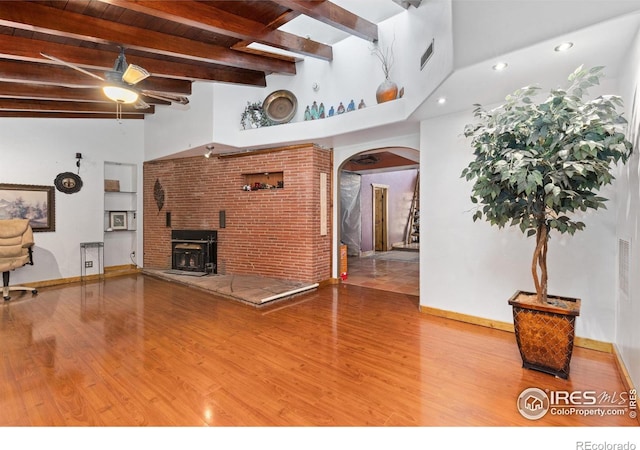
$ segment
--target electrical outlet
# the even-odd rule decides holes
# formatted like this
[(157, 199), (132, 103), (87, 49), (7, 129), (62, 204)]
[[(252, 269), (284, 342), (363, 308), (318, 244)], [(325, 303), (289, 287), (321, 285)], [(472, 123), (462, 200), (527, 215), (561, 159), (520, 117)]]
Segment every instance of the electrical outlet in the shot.
[(131, 257), (134, 258), (136, 257), (136, 252), (134, 251), (131, 252)]
[(85, 268), (92, 268), (93, 266), (93, 261), (85, 261)]

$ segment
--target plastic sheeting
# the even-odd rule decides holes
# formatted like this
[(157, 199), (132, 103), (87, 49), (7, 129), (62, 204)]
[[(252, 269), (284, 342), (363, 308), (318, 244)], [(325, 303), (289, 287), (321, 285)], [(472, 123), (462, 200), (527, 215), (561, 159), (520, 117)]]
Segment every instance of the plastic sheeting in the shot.
[(343, 244), (347, 245), (347, 252), (349, 256), (360, 256), (361, 248), (361, 207), (360, 203), (361, 187), (361, 175), (342, 171), (340, 177), (341, 232), (340, 236)]

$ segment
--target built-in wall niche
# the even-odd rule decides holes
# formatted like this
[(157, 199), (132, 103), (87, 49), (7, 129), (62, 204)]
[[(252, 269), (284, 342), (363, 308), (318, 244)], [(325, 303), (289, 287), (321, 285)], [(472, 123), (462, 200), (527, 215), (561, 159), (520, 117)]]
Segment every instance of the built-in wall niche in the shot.
[(279, 189), (284, 188), (283, 172), (263, 172), (257, 173), (243, 174), (244, 180), (243, 190), (250, 191), (260, 190)]
[(134, 164), (129, 164), (113, 162), (104, 162), (104, 169), (105, 182), (104, 189), (104, 232), (121, 231), (135, 231), (137, 228), (136, 224), (137, 212), (137, 195), (136, 191), (137, 179), (137, 166)]
[(104, 251), (105, 267), (114, 267), (135, 264), (135, 253), (137, 246), (137, 232), (138, 226), (137, 205), (138, 201), (137, 190), (137, 164), (104, 161)]

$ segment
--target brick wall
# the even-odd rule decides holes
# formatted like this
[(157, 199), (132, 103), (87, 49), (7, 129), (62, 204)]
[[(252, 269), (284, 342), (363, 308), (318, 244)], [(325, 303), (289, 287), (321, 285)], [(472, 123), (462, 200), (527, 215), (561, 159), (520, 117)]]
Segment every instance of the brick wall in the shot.
[[(312, 145), (303, 145), (222, 158), (214, 157), (207, 159), (202, 156), (170, 160), (149, 161), (144, 164), (144, 267), (158, 269), (171, 267), (171, 229), (205, 229), (218, 230), (218, 274), (256, 274), (271, 277), (312, 282), (327, 280), (331, 277), (331, 230), (333, 209), (331, 203), (331, 152)], [(283, 172), (284, 188), (243, 192), (242, 187), (246, 181), (245, 174)], [(320, 236), (320, 173), (327, 173), (327, 235)], [(156, 180), (160, 181), (165, 193), (164, 207), (159, 211), (153, 193)], [(226, 213), (226, 228), (219, 228), (219, 213), (223, 209)], [(171, 212), (171, 227), (166, 226), (166, 212)]]

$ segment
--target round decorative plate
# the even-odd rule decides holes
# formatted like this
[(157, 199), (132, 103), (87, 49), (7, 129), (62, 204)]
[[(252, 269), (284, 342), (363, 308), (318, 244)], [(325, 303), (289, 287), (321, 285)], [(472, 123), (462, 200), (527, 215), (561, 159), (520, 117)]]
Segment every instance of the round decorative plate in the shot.
[(287, 90), (278, 90), (267, 96), (263, 103), (263, 110), (268, 118), (269, 119), (276, 124), (281, 124), (289, 122), (294, 117), (297, 106), (297, 100), (294, 94)]
[(54, 181), (55, 187), (60, 191), (67, 194), (71, 194), (80, 191), (83, 184), (81, 178), (77, 175), (73, 173), (69, 172), (65, 172), (59, 174)]

